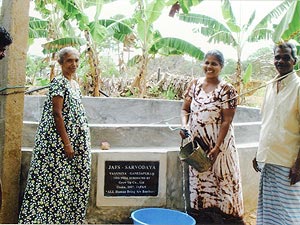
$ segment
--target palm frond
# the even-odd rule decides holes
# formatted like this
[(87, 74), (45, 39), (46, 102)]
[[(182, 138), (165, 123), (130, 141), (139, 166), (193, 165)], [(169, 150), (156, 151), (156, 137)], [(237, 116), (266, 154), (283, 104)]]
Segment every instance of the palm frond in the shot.
[(257, 29), (253, 31), (252, 32), (250, 36), (249, 34), (247, 41), (250, 42), (256, 42), (260, 40), (270, 40), (272, 38), (274, 31), (273, 29), (265, 28), (259, 28), (261, 29)]
[(247, 23), (243, 26), (243, 30), (246, 31), (248, 30), (251, 25), (252, 25), (255, 18), (255, 16), (256, 12), (254, 11), (251, 15)]
[(161, 16), (162, 12), (163, 8), (164, 10), (165, 5), (164, 1), (159, 0), (155, 0), (149, 4), (145, 5), (148, 7), (145, 10), (145, 12), (146, 20), (148, 24), (152, 24), (155, 21)]
[(234, 16), (231, 5), (229, 0), (222, 0), (222, 7), (221, 5), (222, 10), (222, 14), (225, 21), (227, 25), (233, 33), (234, 32), (240, 32), (241, 30), (239, 26), (236, 22), (235, 16)]
[(294, 37), (299, 37), (300, 33), (299, 23), (300, 19), (300, 1), (294, 1), (280, 22), (276, 28), (274, 34), (273, 38), (272, 38), (275, 43), (279, 42), (281, 39), (287, 41), (291, 39), (297, 39)]
[(238, 44), (236, 40), (232, 35), (233, 34), (229, 32), (219, 31), (210, 36), (208, 40), (209, 43), (223, 43), (234, 47), (238, 46)]
[(289, 9), (290, 5), (295, 1), (293, 0), (286, 0), (284, 1), (276, 7), (269, 13), (263, 18), (258, 23), (254, 29), (254, 30), (259, 29), (263, 27), (265, 27), (270, 23), (272, 19), (276, 19)]
[(179, 19), (186, 22), (190, 23), (201, 24), (208, 28), (209, 28), (209, 32), (207, 32), (207, 35), (210, 35), (216, 32), (217, 31), (221, 30), (229, 32), (231, 31), (223, 24), (217, 20), (211, 17), (205, 15), (199, 14), (180, 14)]
[(140, 55), (136, 55), (133, 57), (129, 60), (128, 59), (127, 66), (129, 66), (130, 67), (135, 65), (141, 62), (142, 58), (142, 56)]
[(112, 35), (118, 40), (122, 42), (124, 41), (125, 36), (133, 32), (133, 30), (126, 24), (122, 22), (110, 19), (104, 19), (98, 21), (100, 25), (101, 25), (107, 28), (108, 33)]
[(108, 31), (107, 30), (104, 26), (99, 23), (99, 21), (93, 21), (88, 24), (89, 31), (92, 37), (95, 42), (99, 43), (103, 42), (108, 35)]
[(67, 38), (62, 38), (49, 42), (46, 43), (41, 46), (44, 48), (43, 53), (45, 54), (59, 51), (62, 48), (68, 46), (81, 46), (87, 43), (86, 42), (84, 39), (76, 37), (65, 37)]
[(36, 38), (46, 38), (48, 35), (48, 25), (49, 25), (48, 21), (33, 17), (30, 17), (29, 24), (29, 38), (33, 39)]
[(185, 15), (186, 14), (190, 11), (190, 8), (199, 4), (204, 0), (178, 0), (179, 3), (181, 8)]
[(166, 38), (162, 38), (153, 44), (149, 51), (149, 53), (154, 54), (160, 53), (164, 55), (169, 54), (175, 54), (179, 55), (186, 54), (196, 59), (201, 60), (203, 59), (204, 55), (203, 51), (194, 45), (188, 42), (178, 38), (172, 38), (168, 37)]

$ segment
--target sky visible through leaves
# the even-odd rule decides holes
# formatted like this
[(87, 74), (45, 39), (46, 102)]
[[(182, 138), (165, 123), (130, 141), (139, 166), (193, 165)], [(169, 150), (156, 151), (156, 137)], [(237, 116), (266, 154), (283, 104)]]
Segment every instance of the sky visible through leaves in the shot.
[[(163, 37), (175, 37), (183, 39), (190, 42), (199, 47), (205, 52), (211, 49), (218, 49), (222, 51), (226, 58), (231, 58), (236, 60), (236, 52), (232, 47), (221, 44), (212, 44), (208, 43), (207, 38), (202, 36), (198, 33), (194, 33), (192, 30), (197, 25), (186, 23), (177, 19), (176, 16), (173, 18), (168, 16), (169, 9), (165, 9), (165, 11), (154, 25), (161, 33)], [(281, 0), (247, 0), (249, 1), (241, 0), (231, 0), (232, 9), (237, 21), (242, 25), (246, 23), (254, 9), (256, 12), (256, 20), (257, 22), (265, 15), (269, 12), (276, 6), (282, 2)], [(121, 14), (130, 17), (134, 9), (129, 0), (119, 0), (112, 3), (105, 4), (101, 12), (101, 18), (108, 18), (117, 14)], [(196, 7), (192, 8), (191, 12), (195, 13), (204, 14), (219, 20), (222, 18), (221, 13), (220, 0), (205, 0)], [(247, 43), (244, 48), (242, 57), (242, 61), (260, 48), (265, 47), (272, 46), (274, 42), (270, 41), (261, 41), (257, 43)], [(42, 49), (41, 45), (47, 40), (37, 40), (28, 50), (30, 54), (42, 56)], [(30, 16), (38, 16), (34, 10), (33, 2), (31, 2)], [(95, 13), (89, 13), (87, 14), (93, 16)]]

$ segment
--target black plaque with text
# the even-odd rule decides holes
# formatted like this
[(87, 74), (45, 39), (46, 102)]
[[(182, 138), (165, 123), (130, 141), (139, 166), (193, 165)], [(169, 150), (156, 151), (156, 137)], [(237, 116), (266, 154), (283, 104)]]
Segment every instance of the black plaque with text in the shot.
[(105, 173), (104, 196), (157, 196), (158, 194), (159, 165), (159, 161), (105, 161)]

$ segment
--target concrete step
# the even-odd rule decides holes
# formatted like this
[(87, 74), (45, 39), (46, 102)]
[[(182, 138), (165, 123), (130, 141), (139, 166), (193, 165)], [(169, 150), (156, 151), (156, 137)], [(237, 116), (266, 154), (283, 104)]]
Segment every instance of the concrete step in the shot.
[[(179, 134), (180, 124), (107, 124), (90, 124), (91, 140), (92, 147), (99, 147), (102, 141), (108, 141), (112, 147), (168, 147), (179, 146), (181, 141)], [(237, 144), (252, 142), (257, 142), (259, 137), (260, 127), (260, 122), (248, 122), (246, 123), (234, 123), (235, 136)], [(38, 122), (24, 121), (23, 126), (23, 138), (22, 147), (32, 147), (34, 144), (34, 139), (38, 124)]]
[[(123, 98), (83, 97), (82, 102), (85, 107), (89, 123), (100, 124), (154, 124), (168, 122), (172, 124), (180, 124), (180, 110), (181, 112), (182, 101), (174, 100), (141, 99), (135, 98)], [(45, 100), (45, 96), (25, 96), (24, 118), (24, 121), (39, 121), (42, 112), (42, 108)], [(260, 121), (260, 114), (258, 108), (238, 106), (235, 114), (234, 121), (235, 123), (246, 122), (253, 122)]]

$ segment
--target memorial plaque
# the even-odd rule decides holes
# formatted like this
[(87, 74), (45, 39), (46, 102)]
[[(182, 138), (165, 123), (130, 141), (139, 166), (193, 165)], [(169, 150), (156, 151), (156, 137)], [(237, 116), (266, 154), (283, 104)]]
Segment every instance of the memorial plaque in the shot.
[(105, 173), (104, 196), (108, 197), (119, 196), (158, 196), (159, 165), (159, 161), (105, 161)]

